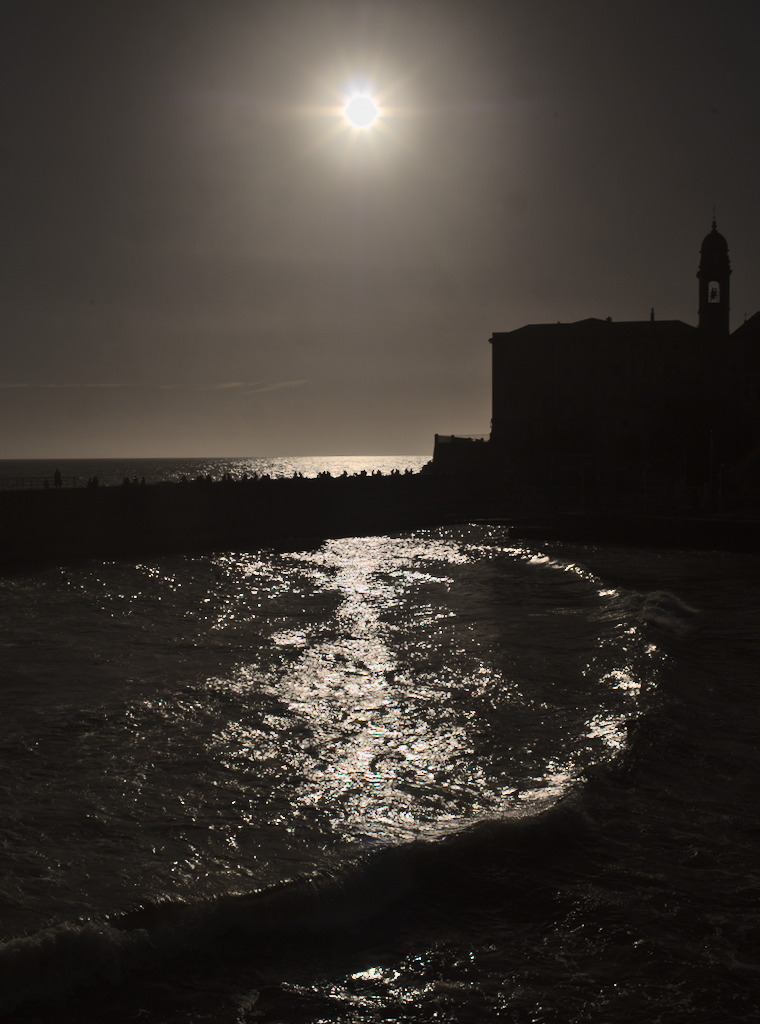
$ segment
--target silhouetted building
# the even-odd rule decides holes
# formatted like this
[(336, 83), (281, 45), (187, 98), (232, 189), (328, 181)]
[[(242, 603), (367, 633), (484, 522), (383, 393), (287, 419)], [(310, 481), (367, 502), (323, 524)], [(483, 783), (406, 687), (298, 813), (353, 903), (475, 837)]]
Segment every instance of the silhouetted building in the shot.
[[(698, 270), (699, 310), (697, 327), (675, 320), (657, 320), (652, 310), (649, 320), (617, 322), (592, 318), (573, 323), (535, 324), (492, 335), (492, 419), (487, 461), (491, 470), (517, 478), (542, 477), (551, 480), (571, 477), (582, 466), (604, 484), (631, 466), (657, 480), (699, 482), (713, 487), (717, 474), (751, 452), (760, 439), (760, 313), (730, 334), (730, 267), (727, 242), (714, 223), (702, 243)], [(465, 464), (473, 446), (455, 438), (437, 437), (434, 466), (442, 468)], [(478, 462), (484, 462), (483, 450), (478, 451)]]

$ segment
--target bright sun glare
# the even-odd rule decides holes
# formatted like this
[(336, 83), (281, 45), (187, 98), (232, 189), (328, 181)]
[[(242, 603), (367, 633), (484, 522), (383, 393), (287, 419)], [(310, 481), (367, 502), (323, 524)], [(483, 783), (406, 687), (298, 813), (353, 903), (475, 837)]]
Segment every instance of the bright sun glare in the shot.
[(348, 121), (356, 128), (367, 128), (375, 122), (379, 115), (379, 109), (371, 96), (364, 94), (357, 94), (348, 99), (343, 112)]

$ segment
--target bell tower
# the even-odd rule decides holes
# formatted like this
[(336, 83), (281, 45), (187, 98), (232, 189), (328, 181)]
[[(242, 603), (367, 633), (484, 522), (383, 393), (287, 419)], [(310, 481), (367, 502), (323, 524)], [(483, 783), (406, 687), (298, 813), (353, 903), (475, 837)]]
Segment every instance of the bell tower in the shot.
[(699, 328), (714, 335), (728, 337), (730, 332), (729, 319), (730, 310), (729, 301), (730, 290), (729, 281), (731, 270), (726, 239), (718, 231), (714, 217), (711, 230), (701, 244), (699, 269), (697, 275), (699, 282)]

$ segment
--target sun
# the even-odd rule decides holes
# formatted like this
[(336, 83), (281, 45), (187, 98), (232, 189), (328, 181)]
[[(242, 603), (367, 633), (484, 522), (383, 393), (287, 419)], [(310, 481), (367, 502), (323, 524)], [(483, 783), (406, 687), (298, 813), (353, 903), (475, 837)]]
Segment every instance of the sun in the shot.
[(361, 93), (350, 96), (343, 109), (343, 114), (353, 127), (361, 129), (367, 128), (374, 124), (379, 117), (380, 111), (374, 99), (369, 94)]

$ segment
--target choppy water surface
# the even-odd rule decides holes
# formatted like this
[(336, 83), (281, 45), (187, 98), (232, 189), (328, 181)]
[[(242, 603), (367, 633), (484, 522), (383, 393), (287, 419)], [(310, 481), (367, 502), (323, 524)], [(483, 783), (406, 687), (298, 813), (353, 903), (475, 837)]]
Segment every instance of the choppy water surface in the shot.
[(95, 1019), (321, 1021), (751, 1019), (757, 1003), (758, 816), (753, 797), (758, 772), (756, 695), (758, 574), (756, 564), (734, 555), (514, 546), (503, 527), (473, 526), (386, 537), (328, 541), (311, 549), (158, 559), (138, 564), (89, 562), (0, 579), (3, 622), (0, 871), (0, 999), (20, 1010), (52, 992), (66, 999), (54, 1012), (82, 1019), (81, 990)]

